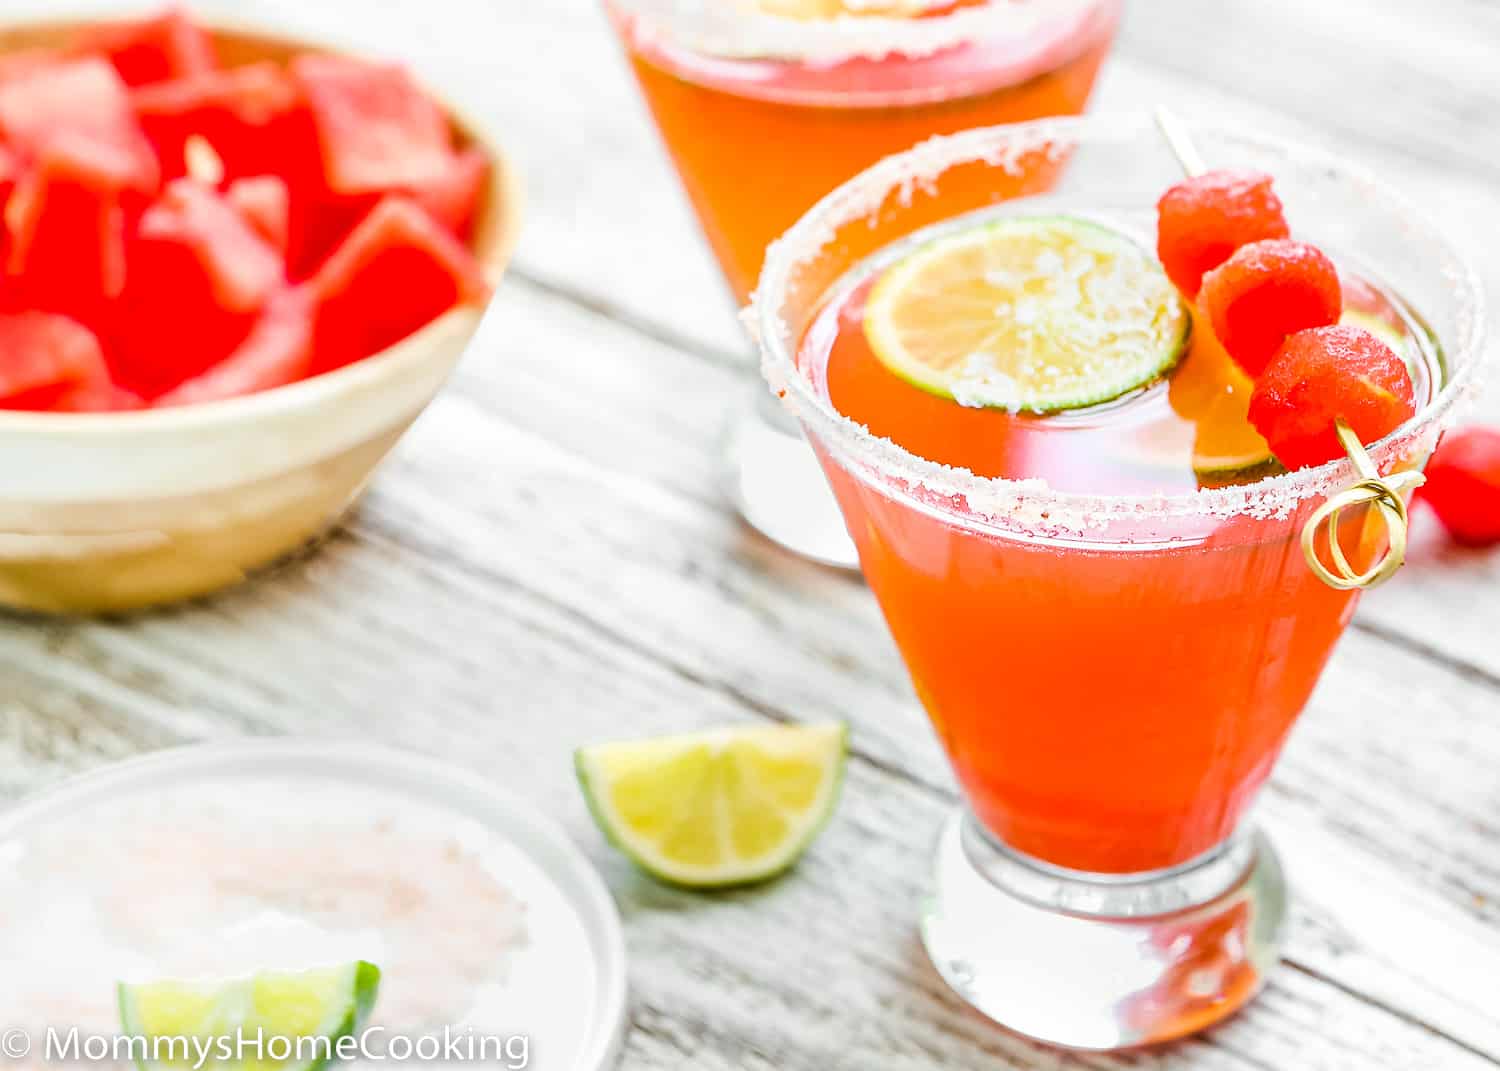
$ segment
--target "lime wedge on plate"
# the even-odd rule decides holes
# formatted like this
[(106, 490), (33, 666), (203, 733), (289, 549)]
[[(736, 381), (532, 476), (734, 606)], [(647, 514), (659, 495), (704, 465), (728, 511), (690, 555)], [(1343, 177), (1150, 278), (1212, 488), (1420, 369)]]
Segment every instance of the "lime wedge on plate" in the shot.
[[(140, 1071), (184, 1071), (195, 1067), (199, 1058), (197, 1048), (182, 1054), (165, 1039), (198, 1039), (212, 1047), (205, 1068), (289, 1071), (316, 1071), (328, 1063), (338, 1039), (357, 1033), (369, 1016), (378, 994), (380, 970), (362, 961), (298, 972), (268, 971), (252, 977), (210, 982), (161, 981), (142, 984), (119, 984), (119, 1000), (125, 1036), (164, 1040), (147, 1053), (162, 1058), (139, 1060)], [(291, 1039), (291, 1058), (281, 1063), (272, 1059), (279, 1049), (257, 1053), (254, 1047), (239, 1051), (239, 1038), (251, 1044), (261, 1036), (270, 1050), (270, 1039)], [(221, 1040), (245, 1059), (220, 1059)]]
[(718, 887), (766, 880), (792, 866), (828, 820), (837, 800), (847, 753), (848, 728), (840, 723), (819, 725), (730, 728), (688, 735), (595, 745), (577, 750), (576, 767), (585, 796), (598, 824), (611, 841), (645, 871), (668, 883), (688, 887)]
[(922, 246), (886, 270), (872, 289), (863, 321), (866, 337), (878, 359), (891, 371), (924, 390), (966, 405), (1046, 414), (1109, 401), (1160, 378), (1180, 360), (1192, 328), (1189, 310), (1153, 255), (1129, 237), (1099, 224), (1071, 217), (1015, 217), (981, 224)]

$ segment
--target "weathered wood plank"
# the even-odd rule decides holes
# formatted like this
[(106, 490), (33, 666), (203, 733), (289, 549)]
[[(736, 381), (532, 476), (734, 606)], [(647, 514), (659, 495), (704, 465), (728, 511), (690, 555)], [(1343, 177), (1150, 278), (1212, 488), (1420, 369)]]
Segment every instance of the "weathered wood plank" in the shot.
[(1414, 7), (1399, 0), (1332, 0), (1311, 5), (1294, 0), (1216, 4), (1210, 13), (1190, 0), (1157, 0), (1131, 6), (1120, 48), (1133, 59), (1242, 98), (1247, 97), (1378, 150), (1381, 157), (1404, 157), (1431, 169), (1495, 178), (1500, 175), (1500, 127), (1491, 120), (1500, 102), (1500, 71), (1493, 60), (1500, 49), (1500, 10), (1476, 0), (1451, 0)]

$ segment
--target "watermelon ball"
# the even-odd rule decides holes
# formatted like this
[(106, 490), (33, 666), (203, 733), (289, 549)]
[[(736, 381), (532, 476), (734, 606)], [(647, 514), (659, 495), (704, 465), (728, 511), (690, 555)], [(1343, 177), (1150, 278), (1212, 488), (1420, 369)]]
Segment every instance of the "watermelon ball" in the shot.
[(1216, 170), (1191, 178), (1172, 186), (1158, 201), (1158, 255), (1167, 273), (1177, 287), (1189, 298), (1197, 297), (1204, 274), (1222, 264), (1241, 246), (1263, 240), (1289, 237), (1290, 232), (1269, 174), (1249, 171)]
[(1430, 504), (1454, 540), (1467, 546), (1488, 546), (1500, 544), (1500, 429), (1476, 427), (1452, 432), (1445, 436), (1426, 469), (1427, 482), (1420, 492), (1421, 497)]
[(1342, 294), (1337, 270), (1329, 258), (1313, 245), (1290, 240), (1265, 240), (1241, 247), (1225, 262), (1204, 277), (1198, 305), (1206, 313), (1221, 344), (1251, 377), (1259, 375), (1291, 333), (1338, 323), (1342, 310)]
[(1249, 406), (1248, 417), (1282, 463), (1290, 469), (1322, 464), (1345, 454), (1335, 432), (1335, 420), (1342, 419), (1364, 444), (1387, 436), (1415, 413), (1413, 382), (1404, 360), (1379, 338), (1362, 328), (1340, 325), (1301, 330), (1287, 338), (1256, 383)]

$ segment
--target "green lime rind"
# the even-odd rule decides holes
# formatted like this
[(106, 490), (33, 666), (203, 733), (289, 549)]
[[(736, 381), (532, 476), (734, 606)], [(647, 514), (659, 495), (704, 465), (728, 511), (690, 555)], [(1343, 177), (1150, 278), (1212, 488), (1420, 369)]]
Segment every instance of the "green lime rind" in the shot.
[(778, 731), (761, 727), (748, 730), (721, 730), (655, 740), (608, 743), (577, 748), (574, 757), (574, 767), (588, 810), (607, 841), (641, 871), (664, 884), (685, 889), (710, 890), (765, 883), (791, 870), (826, 827), (837, 807), (845, 777), (850, 733), (847, 724), (831, 723), (824, 725), (779, 727), (781, 731), (810, 731), (827, 733), (823, 749), (816, 757), (821, 779), (816, 803), (801, 813), (788, 835), (771, 850), (751, 858), (738, 858), (715, 865), (679, 865), (661, 855), (649, 837), (638, 834), (609, 803), (610, 781), (606, 760), (611, 749), (662, 747), (664, 755), (684, 745), (718, 738), (732, 743), (740, 732), (761, 733)]
[[(117, 983), (117, 998), (124, 1035), (133, 1038), (233, 1039), (237, 1037), (253, 1038), (263, 1029), (265, 1038), (309, 1037), (327, 1040), (310, 1059), (281, 1062), (250, 1059), (246, 1061), (212, 1059), (203, 1064), (204, 1071), (237, 1071), (247, 1067), (257, 1071), (324, 1071), (340, 1040), (357, 1034), (368, 1020), (378, 999), (382, 971), (371, 962), (358, 961), (334, 967), (299, 971), (266, 971), (253, 976), (210, 982), (161, 981), (139, 984)], [(147, 1051), (137, 1053), (136, 1065), (139, 1071), (186, 1071), (197, 1063), (197, 1056), (191, 1053), (186, 1061), (152, 1059)], [(310, 1033), (302, 1022), (308, 1011), (323, 1013)], [(296, 1014), (297, 1024), (277, 1018), (277, 1014)], [(271, 1015), (256, 1013), (270, 1003)], [(321, 994), (310, 992), (319, 987), (326, 991)]]
[[(1046, 415), (1106, 403), (1147, 386), (1167, 375), (1186, 354), (1193, 326), (1190, 310), (1153, 256), (1133, 238), (1093, 220), (1053, 215), (993, 220), (925, 244), (885, 270), (871, 291), (865, 314), (865, 335), (875, 355), (888, 370), (923, 391), (964, 405)], [(1121, 270), (1088, 276), (1094, 293), (1114, 284), (1117, 303), (1106, 315), (1079, 310), (1078, 293), (1065, 293), (1061, 282), (1053, 294), (1029, 293), (1028, 284), (1054, 277), (1041, 269), (1000, 286), (984, 275), (991, 288), (977, 305), (975, 293), (957, 295), (924, 287), (922, 277), (952, 258), (1017, 251), (1023, 248), (1061, 262), (1060, 249), (1079, 250)], [(902, 323), (913, 308), (948, 306), (957, 313), (920, 329)], [(956, 344), (948, 349), (926, 345), (927, 357), (913, 349), (923, 344), (922, 332), (948, 335)], [(1018, 348), (1005, 336), (1019, 330), (1027, 345)], [(993, 352), (984, 348), (986, 339), (1000, 343)], [(1025, 304), (1025, 322), (1018, 310)]]

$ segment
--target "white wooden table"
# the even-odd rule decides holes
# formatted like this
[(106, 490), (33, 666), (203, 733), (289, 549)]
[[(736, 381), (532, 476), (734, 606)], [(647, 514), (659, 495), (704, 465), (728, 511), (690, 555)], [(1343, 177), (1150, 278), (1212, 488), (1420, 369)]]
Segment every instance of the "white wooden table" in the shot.
[[(1265, 795), (1261, 813), (1285, 854), (1298, 899), (1284, 967), (1252, 1009), (1208, 1035), (1154, 1054), (1081, 1060), (1014, 1040), (967, 1010), (927, 966), (913, 928), (935, 831), (955, 798), (953, 784), (867, 591), (856, 579), (791, 560), (743, 528), (719, 493), (714, 454), (721, 415), (757, 378), (711, 263), (594, 0), (217, 0), (206, 11), (242, 9), (402, 55), (495, 122), (527, 171), (531, 197), (522, 253), (460, 375), (396, 452), (351, 524), (320, 552), (246, 588), (203, 604), (123, 622), (72, 623), (0, 618), (0, 791), (11, 798), (136, 752), (202, 739), (280, 733), (372, 739), (449, 758), (542, 802), (589, 849), (621, 902), (632, 957), (633, 1021), (625, 1068), (922, 1070), (929, 1068), (1478, 1069), (1500, 1067), (1500, 554), (1459, 553), (1428, 537), (1399, 581), (1365, 601)], [(1500, 6), (1480, 0), (1220, 0), (1136, 0), (1094, 101), (1103, 110), (1169, 102), (1189, 115), (1220, 112), (1321, 141), (1386, 172), (1476, 245), (1489, 286), (1500, 293)], [(572, 781), (570, 750), (584, 740), (729, 723), (833, 717), (855, 725), (855, 752), (841, 812), (800, 869), (769, 888), (704, 897), (666, 890), (634, 874), (594, 833)]]

